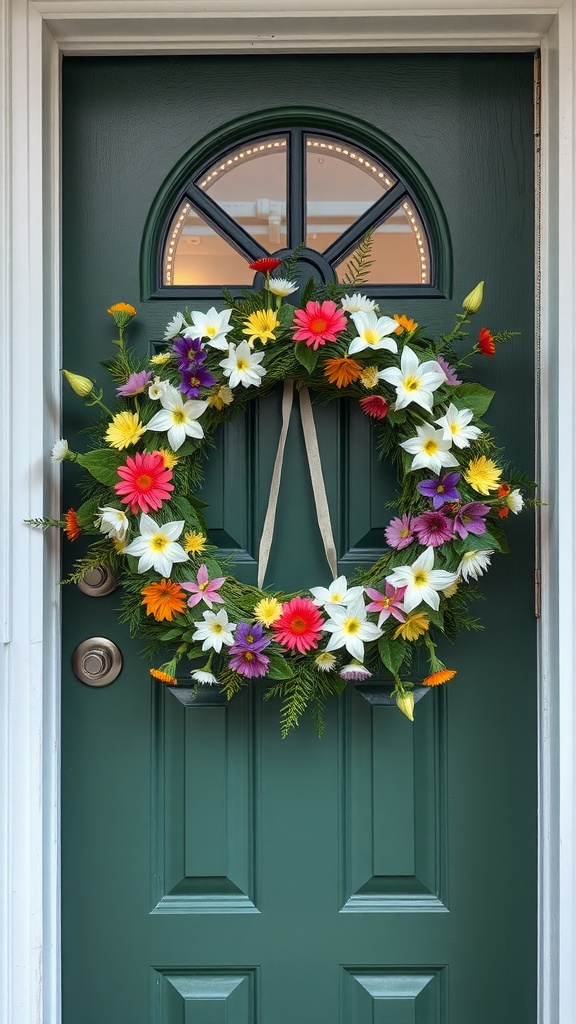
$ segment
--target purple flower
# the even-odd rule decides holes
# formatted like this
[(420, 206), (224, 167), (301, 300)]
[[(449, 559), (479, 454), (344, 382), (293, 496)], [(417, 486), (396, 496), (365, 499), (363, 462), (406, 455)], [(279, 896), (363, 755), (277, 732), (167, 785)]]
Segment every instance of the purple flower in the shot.
[(404, 516), (393, 518), (384, 532), (389, 546), (400, 550), (410, 545), (414, 539), (413, 525), (414, 521), (409, 515), (402, 515)]
[(364, 588), (367, 595), (372, 598), (372, 602), (366, 605), (366, 611), (379, 611), (378, 629), (391, 615), (400, 622), (405, 622), (405, 616), (402, 601), (407, 587), (396, 588), (391, 584), (385, 581), (385, 593), (383, 594), (375, 589), (367, 587)]
[(180, 370), (184, 370), (192, 364), (199, 365), (205, 361), (207, 354), (203, 347), (201, 339), (197, 338), (183, 338), (179, 337), (174, 341), (173, 348), (174, 354), (178, 357)]
[(238, 624), (234, 639), (234, 644), (230, 650), (232, 654), (241, 651), (251, 651), (261, 653), (271, 642), (270, 638), (263, 635), (263, 627), (259, 622), (253, 625), (243, 622)]
[(491, 508), (482, 502), (471, 502), (462, 506), (456, 515), (454, 521), (454, 530), (461, 539), (465, 539), (468, 534), (483, 535), (486, 531), (486, 524), (483, 517), (487, 515)]
[(413, 520), (413, 527), (419, 543), (427, 547), (433, 547), (438, 546), (452, 539), (454, 532), (454, 528), (453, 521), (449, 519), (443, 512), (438, 511), (424, 512), (423, 514)]
[(229, 649), (232, 655), (230, 659), (230, 667), (235, 671), (250, 678), (265, 676), (267, 672), (270, 661), (268, 657), (252, 649), (246, 650), (240, 650), (235, 646)]
[(439, 478), (435, 478), (422, 481), (418, 483), (418, 489), (420, 493), (426, 497), (432, 498), (434, 509), (438, 509), (447, 502), (457, 501), (460, 499), (460, 495), (456, 488), (456, 484), (460, 481), (460, 473), (456, 472), (447, 474)]
[(186, 604), (192, 608), (202, 600), (212, 609), (212, 603), (224, 603), (224, 598), (217, 592), (225, 581), (225, 577), (209, 580), (207, 567), (204, 563), (199, 566), (196, 582), (184, 582), (180, 584), (182, 588), (192, 593)]
[(453, 386), (457, 386), (462, 384), (462, 382), (457, 376), (454, 370), (450, 365), (447, 360), (440, 355), (436, 355), (436, 360), (445, 374), (446, 379), (446, 383)]
[(198, 397), (201, 387), (210, 388), (216, 383), (216, 378), (208, 371), (198, 364), (189, 366), (185, 370), (181, 368), (182, 379), (181, 380), (180, 389), (188, 398), (193, 399)]
[(364, 681), (372, 677), (372, 673), (362, 665), (359, 661), (354, 660), (342, 668), (339, 673), (340, 677), (345, 680), (360, 681)]
[(151, 380), (153, 375), (151, 371), (141, 371), (130, 375), (126, 383), (117, 388), (117, 394), (126, 397), (130, 397), (142, 393)]

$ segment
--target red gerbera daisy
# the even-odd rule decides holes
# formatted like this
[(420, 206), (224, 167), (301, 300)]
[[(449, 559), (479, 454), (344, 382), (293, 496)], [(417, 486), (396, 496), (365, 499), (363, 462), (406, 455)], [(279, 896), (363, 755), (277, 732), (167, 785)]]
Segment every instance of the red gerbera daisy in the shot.
[(249, 268), (257, 272), (268, 274), (281, 265), (282, 261), (271, 257), (261, 258), (254, 261), (249, 264)]
[(364, 412), (368, 415), (376, 419), (381, 419), (385, 418), (389, 410), (388, 402), (381, 396), (377, 395), (371, 395), (364, 398), (360, 399), (360, 404)]
[(294, 315), (294, 320), (299, 329), (293, 335), (294, 341), (305, 341), (307, 345), (315, 350), (327, 341), (335, 342), (339, 333), (346, 327), (346, 319), (342, 310), (332, 301), (327, 300), (321, 303), (314, 301), (308, 302), (304, 310), (298, 309)]
[(70, 508), (65, 515), (65, 524), (64, 529), (67, 536), (70, 541), (75, 541), (80, 535), (82, 531), (78, 521), (76, 513), (74, 509)]
[(152, 453), (136, 453), (134, 457), (128, 457), (125, 466), (118, 466), (118, 475), (123, 479), (115, 485), (116, 493), (120, 496), (122, 503), (130, 504), (131, 513), (136, 514), (139, 510), (144, 513), (148, 513), (152, 509), (157, 510), (161, 508), (163, 501), (168, 500), (173, 487), (170, 482), (172, 478), (172, 471), (165, 467), (164, 457), (161, 452), (156, 451)]
[(292, 600), (283, 604), (281, 617), (275, 621), (272, 626), (276, 633), (276, 640), (283, 646), (292, 650), (296, 649), (301, 654), (317, 647), (324, 621), (321, 617), (318, 607), (309, 599), (303, 598), (293, 598)]
[(493, 357), (495, 355), (496, 349), (494, 341), (490, 331), (486, 328), (482, 328), (479, 332), (478, 348), (481, 353), (489, 357)]

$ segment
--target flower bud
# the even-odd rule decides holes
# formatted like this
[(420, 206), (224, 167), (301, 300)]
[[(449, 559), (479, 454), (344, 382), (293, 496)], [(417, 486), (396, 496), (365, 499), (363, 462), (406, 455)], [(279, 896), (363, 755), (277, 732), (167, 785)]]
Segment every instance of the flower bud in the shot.
[(470, 314), (474, 314), (480, 309), (483, 299), (483, 295), (484, 281), (481, 281), (463, 300), (462, 305), (465, 311)]
[(410, 721), (414, 721), (414, 694), (410, 691), (398, 691), (395, 696), (397, 705), (399, 709)]
[(63, 369), (62, 371), (68, 382), (76, 394), (83, 398), (87, 397), (92, 393), (94, 385), (92, 381), (85, 377), (77, 374), (75, 374)]

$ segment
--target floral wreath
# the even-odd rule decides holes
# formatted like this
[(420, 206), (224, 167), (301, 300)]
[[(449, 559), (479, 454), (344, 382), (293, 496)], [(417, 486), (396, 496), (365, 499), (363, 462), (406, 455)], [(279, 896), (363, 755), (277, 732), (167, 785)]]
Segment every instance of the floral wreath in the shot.
[[(164, 350), (143, 363), (125, 343), (125, 332), (137, 310), (125, 302), (109, 307), (118, 332), (116, 357), (103, 363), (116, 385), (116, 409), (109, 409), (91, 379), (63, 370), (73, 391), (101, 413), (92, 431), (95, 447), (83, 454), (72, 452), (64, 438), (53, 445), (52, 460), (77, 462), (85, 471), (80, 484), (83, 502), (60, 519), (32, 519), (32, 525), (62, 527), (71, 542), (83, 532), (99, 537), (76, 563), (68, 581), (76, 582), (97, 564), (111, 567), (123, 589), (123, 620), (144, 639), (146, 656), (171, 655), (151, 676), (169, 686), (183, 685), (176, 672), (184, 658), (193, 664), (187, 686), (219, 685), (229, 699), (256, 678), (267, 680), (266, 694), (281, 698), (281, 728), (284, 736), (309, 705), (320, 732), (326, 699), (343, 691), (348, 680), (365, 681), (389, 672), (398, 709), (413, 721), (415, 685), (429, 687), (445, 683), (457, 674), (438, 659), (435, 646), (441, 634), (453, 641), (460, 628), (479, 628), (468, 612), (477, 579), (488, 569), (493, 553), (508, 551), (503, 525), (510, 513), (519, 514), (525, 502), (520, 488), (533, 485), (504, 464), (483, 418), (494, 393), (479, 384), (460, 380), (472, 354), (491, 357), (512, 332), (494, 334), (482, 327), (472, 348), (463, 355), (456, 350), (468, 335), (464, 329), (483, 302), (483, 281), (464, 300), (452, 331), (433, 341), (406, 315), (382, 316), (378, 304), (357, 291), (366, 277), (370, 246), (364, 244), (359, 257), (352, 259), (344, 285), (307, 283), (298, 309), (286, 300), (298, 290), (298, 252), (285, 261), (267, 257), (250, 264), (264, 286), (237, 299), (224, 291), (227, 309), (177, 312), (166, 327)], [(193, 496), (201, 478), (206, 445), (218, 426), (254, 399), (286, 381), (324, 401), (344, 396), (358, 402), (378, 433), (378, 451), (396, 462), (400, 489), (396, 514), (385, 529), (386, 551), (366, 570), (357, 572), (350, 582), (333, 568), (334, 582), (296, 594), (271, 593), (236, 581), (230, 564), (219, 562), (209, 541), (202, 502)], [(414, 656), (422, 650), (430, 669), (423, 679)]]

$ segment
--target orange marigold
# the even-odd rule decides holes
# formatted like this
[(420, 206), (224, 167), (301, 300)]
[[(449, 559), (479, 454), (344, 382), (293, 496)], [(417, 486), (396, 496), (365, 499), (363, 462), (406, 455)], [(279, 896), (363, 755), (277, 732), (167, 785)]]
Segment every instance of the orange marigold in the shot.
[(404, 330), (408, 332), (412, 332), (418, 327), (418, 323), (412, 319), (405, 316), (404, 314), (400, 315), (394, 314), (393, 318), (399, 325), (394, 332), (396, 334), (400, 334)]
[(161, 581), (150, 584), (140, 590), (144, 598), (143, 603), (146, 607), (147, 615), (153, 615), (157, 621), (172, 621), (174, 615), (184, 610), (187, 596), (179, 584), (163, 578)]
[(345, 387), (359, 379), (362, 372), (362, 367), (354, 360), (346, 356), (343, 357), (333, 357), (326, 360), (324, 372), (330, 383), (335, 384), (337, 388)]
[(65, 515), (65, 524), (64, 529), (67, 536), (70, 541), (75, 541), (81, 534), (82, 530), (79, 524), (75, 510), (70, 508)]
[(451, 680), (456, 674), (456, 670), (447, 670), (447, 669), (432, 673), (423, 680), (422, 681), (422, 685), (427, 686), (435, 686), (443, 684)]
[(150, 669), (150, 674), (156, 679), (169, 685), (177, 685), (177, 679), (174, 677), (160, 670), (154, 669)]
[(498, 509), (498, 517), (503, 518), (504, 518), (508, 517), (509, 513), (509, 507), (505, 505)]
[(113, 305), (107, 309), (108, 314), (113, 314), (116, 312), (124, 313), (128, 314), (132, 317), (137, 316), (137, 311), (131, 304), (120, 302)]

